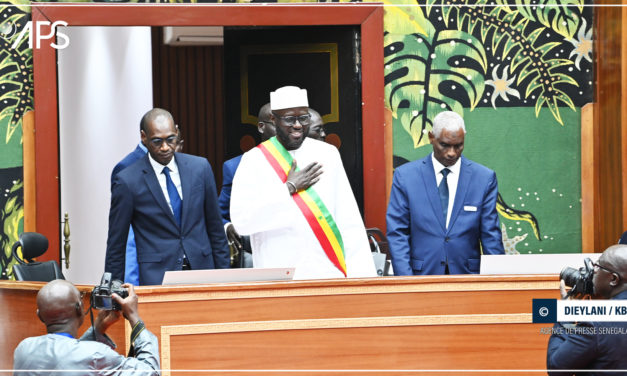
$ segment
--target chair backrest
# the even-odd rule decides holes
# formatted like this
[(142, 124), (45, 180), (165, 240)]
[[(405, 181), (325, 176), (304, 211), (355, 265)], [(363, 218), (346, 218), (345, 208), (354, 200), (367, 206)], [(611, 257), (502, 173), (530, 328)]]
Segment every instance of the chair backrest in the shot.
[(380, 229), (376, 228), (370, 228), (366, 229), (368, 241), (369, 241), (376, 270), (378, 275), (381, 276), (389, 275), (390, 261), (388, 260), (389, 250), (388, 242), (386, 237)]
[(389, 246), (387, 238), (383, 232), (378, 228), (367, 228), (366, 230), (369, 242), (370, 242), (372, 252), (376, 252), (379, 251), (389, 256)]
[[(13, 245), (12, 249), (13, 257), (21, 264), (26, 264), (25, 260), (31, 263), (33, 259), (42, 255), (47, 251), (49, 243), (47, 238), (42, 234), (34, 232), (25, 232), (19, 235), (19, 239)], [(17, 250), (20, 246), (22, 251), (22, 258), (18, 257)]]
[[(13, 257), (20, 263), (13, 266), (13, 272), (16, 280), (23, 281), (35, 281), (48, 282), (57, 279), (65, 279), (59, 266), (56, 261), (36, 262), (32, 260), (44, 254), (48, 248), (48, 240), (44, 235), (33, 232), (27, 232), (20, 234), (19, 239), (12, 247)], [(22, 258), (20, 258), (17, 252), (20, 247), (22, 251)]]
[(49, 282), (56, 279), (65, 279), (59, 266), (56, 261), (48, 261), (44, 262), (37, 262), (25, 264), (17, 264), (13, 266), (13, 272), (16, 280), (21, 281), (32, 281)]

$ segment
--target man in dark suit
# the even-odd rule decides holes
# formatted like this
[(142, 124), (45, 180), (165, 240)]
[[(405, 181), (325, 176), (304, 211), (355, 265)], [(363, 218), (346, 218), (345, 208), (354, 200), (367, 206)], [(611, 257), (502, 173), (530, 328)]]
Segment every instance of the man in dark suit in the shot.
[(148, 148), (148, 154), (130, 166), (118, 173), (113, 182), (105, 270), (112, 273), (113, 278), (123, 279), (127, 236), (129, 225), (133, 226), (137, 248), (137, 259), (139, 266), (139, 282), (143, 285), (161, 284), (165, 271), (172, 270), (229, 268), (230, 257), (217, 203), (217, 195), (213, 173), (206, 159), (181, 153), (175, 153), (178, 139), (176, 126), (170, 113), (162, 109), (153, 109), (144, 115), (141, 122), (142, 128), (141, 133), (142, 143)]
[(461, 156), (464, 147), (465, 127), (462, 117), (450, 110), (439, 114), (433, 119), (433, 129), (428, 135), (434, 151), (423, 159), (407, 163), (395, 169), (387, 216), (387, 235), (395, 275), (463, 274), (480, 272), (480, 254), (503, 254), (504, 250), (496, 207), (498, 188), (495, 172)]
[[(126, 248), (125, 270), (124, 277), (124, 282), (132, 284), (136, 286), (140, 285), (139, 278), (139, 267), (137, 261), (136, 246), (134, 232), (130, 225)], [(113, 191), (113, 185), (115, 178), (119, 172), (133, 164), (145, 156), (148, 150), (140, 141), (138, 146), (130, 153), (125, 156), (113, 169), (111, 177), (111, 188)], [(177, 124), (178, 140), (176, 148), (176, 152), (182, 152), (184, 140), (182, 138), (182, 133)], [(140, 135), (141, 133), (141, 123), (140, 125)]]
[[(219, 204), (226, 234), (229, 241), (241, 252), (244, 247), (249, 253), (251, 251), (250, 244), (248, 239), (244, 239), (239, 235), (231, 222), (230, 215), (230, 201), (233, 178), (242, 158), (242, 154), (235, 157), (224, 162), (223, 167), (223, 178), (221, 191), (219, 197)], [(263, 142), (276, 135), (275, 127), (274, 123), (270, 120), (271, 111), (269, 102), (260, 108), (258, 115), (258, 122), (257, 126)]]
[[(126, 248), (124, 282), (132, 284), (136, 286), (139, 285), (139, 275), (138, 266), (136, 258), (136, 247), (134, 233), (131, 225), (129, 231)], [(136, 148), (122, 159), (114, 168), (111, 175), (111, 189), (113, 189), (114, 181), (118, 173), (131, 165), (146, 155), (148, 151), (140, 141)]]
[[(627, 375), (627, 357), (624, 352), (627, 347), (627, 322), (579, 322), (575, 324), (557, 322), (554, 326), (547, 348), (547, 367), (550, 375), (557, 375), (574, 374), (575, 372), (564, 373), (556, 370), (592, 370), (579, 374), (594, 375)], [(627, 300), (627, 245), (615, 245), (608, 248), (600, 257), (594, 265), (593, 283), (594, 297), (600, 299)], [(561, 280), (560, 291), (563, 299), (567, 298), (564, 280)], [(618, 372), (611, 372), (611, 370), (622, 370)], [(602, 372), (592, 372), (598, 369)]]

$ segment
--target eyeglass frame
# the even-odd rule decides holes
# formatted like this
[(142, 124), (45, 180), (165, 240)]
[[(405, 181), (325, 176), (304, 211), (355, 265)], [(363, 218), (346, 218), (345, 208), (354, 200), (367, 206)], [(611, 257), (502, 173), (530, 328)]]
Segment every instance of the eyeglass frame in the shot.
[(159, 148), (163, 145), (165, 141), (169, 146), (174, 147), (175, 147), (178, 141), (178, 135), (173, 135), (166, 138), (151, 138), (149, 141), (154, 147)]
[[(311, 123), (311, 119), (312, 117), (310, 113), (298, 116), (280, 116), (274, 112), (271, 113), (277, 118), (281, 120), (286, 124), (290, 126), (294, 126), (297, 120), (301, 125), (310, 125)], [(294, 118), (293, 123), (288, 120), (286, 120), (290, 118)], [(306, 122), (301, 121), (301, 118), (306, 119)]]
[(618, 280), (622, 280), (622, 277), (618, 272), (611, 269), (598, 263), (599, 262), (593, 262), (593, 267), (605, 270), (605, 271), (615, 275), (620, 279)]

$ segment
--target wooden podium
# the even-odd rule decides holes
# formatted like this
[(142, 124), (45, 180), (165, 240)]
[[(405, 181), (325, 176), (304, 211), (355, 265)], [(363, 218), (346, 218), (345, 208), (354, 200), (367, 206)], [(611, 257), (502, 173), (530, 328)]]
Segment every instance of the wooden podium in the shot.
[[(534, 374), (544, 374), (548, 335), (540, 333), (549, 324), (532, 324), (532, 298), (559, 298), (558, 277), (554, 275), (492, 276), (463, 275), (459, 276), (392, 277), (362, 279), (138, 287), (140, 314), (149, 330), (159, 337), (163, 375), (187, 374), (176, 370), (205, 370), (202, 374), (221, 375), (298, 374), (329, 374), (356, 375), (377, 370), (376, 374), (421, 374), (459, 374), (461, 370), (491, 370), (491, 376), (498, 370), (535, 370)], [(35, 315), (35, 295), (42, 283), (0, 282), (0, 305), (6, 307), (2, 319), (2, 327), (0, 369), (12, 369), (12, 351), (22, 338), (44, 333), (44, 328)], [(118, 344), (120, 353), (127, 352), (129, 327), (120, 323), (112, 327), (109, 333)], [(90, 292), (91, 286), (78, 286), (81, 291)]]

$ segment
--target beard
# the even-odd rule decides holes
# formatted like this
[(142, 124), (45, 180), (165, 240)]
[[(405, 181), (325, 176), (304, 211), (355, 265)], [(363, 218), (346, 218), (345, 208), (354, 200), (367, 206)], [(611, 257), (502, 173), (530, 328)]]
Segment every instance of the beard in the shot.
[(299, 131), (303, 134), (297, 139), (291, 137), (291, 132), (287, 132), (277, 126), (276, 132), (276, 136), (280, 143), (288, 150), (294, 150), (299, 148), (303, 143), (306, 136), (306, 130), (304, 127)]

